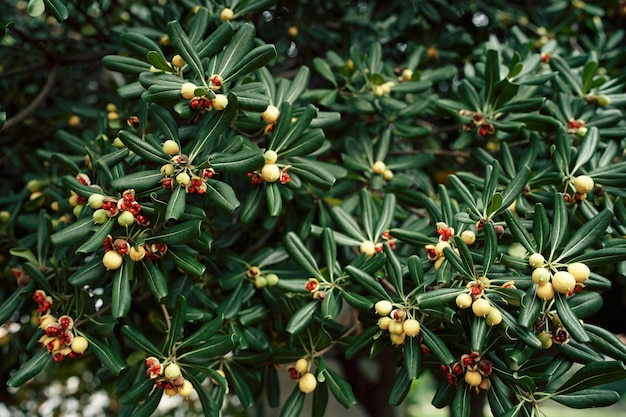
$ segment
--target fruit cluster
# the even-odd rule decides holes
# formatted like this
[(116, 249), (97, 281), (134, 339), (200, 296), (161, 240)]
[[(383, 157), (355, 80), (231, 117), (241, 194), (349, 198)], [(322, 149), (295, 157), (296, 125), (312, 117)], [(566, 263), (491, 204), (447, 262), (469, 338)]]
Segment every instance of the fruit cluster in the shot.
[(256, 288), (262, 288), (266, 286), (274, 286), (278, 284), (279, 278), (277, 274), (271, 273), (263, 273), (258, 266), (249, 266), (246, 271), (246, 276), (254, 280), (254, 284)]
[(186, 193), (203, 195), (207, 189), (207, 179), (211, 178), (215, 175), (215, 171), (211, 168), (201, 169), (197, 169), (189, 165), (189, 159), (187, 155), (183, 154), (179, 154), (180, 150), (179, 146), (174, 140), (168, 140), (163, 143), (163, 151), (168, 155), (172, 155), (171, 162), (160, 167), (160, 172), (165, 176), (159, 181), (165, 189), (172, 190), (177, 184), (185, 188)]
[(94, 211), (92, 216), (95, 223), (99, 224), (103, 224), (110, 218), (117, 217), (118, 224), (123, 227), (129, 227), (136, 223), (144, 227), (148, 226), (150, 222), (142, 213), (142, 208), (135, 198), (135, 192), (132, 188), (123, 192), (122, 198), (118, 199), (114, 197), (110, 197), (97, 193), (92, 194), (88, 199), (87, 203)]
[(491, 385), (489, 376), (492, 372), (492, 362), (482, 358), (478, 352), (470, 352), (472, 353), (462, 355), (460, 360), (449, 365), (441, 364), (440, 368), (445, 375), (449, 384), (458, 386), (462, 376), (466, 384), (472, 387), (475, 387), (476, 391), (489, 389)]
[(192, 394), (193, 390), (193, 386), (190, 381), (186, 380), (182, 374), (180, 366), (173, 362), (170, 362), (166, 365), (162, 364), (156, 357), (149, 357), (144, 361), (147, 368), (146, 373), (149, 378), (155, 380), (155, 384), (158, 388), (163, 390), (166, 395), (173, 396), (178, 394), (186, 398)]
[(88, 339), (74, 334), (74, 321), (69, 315), (64, 315), (58, 318), (49, 313), (50, 308), (52, 304), (52, 298), (46, 294), (43, 290), (38, 290), (34, 293), (33, 298), (38, 305), (38, 310), (39, 316), (38, 321), (40, 329), (44, 330), (45, 334), (39, 339), (42, 347), (46, 349), (53, 355), (53, 359), (57, 362), (63, 361), (66, 357), (73, 358), (81, 358), (88, 346)]
[(578, 175), (580, 176), (573, 177), (569, 183), (572, 185), (575, 191), (574, 198), (575, 202), (580, 202), (586, 200), (588, 193), (594, 190), (595, 185), (594, 181), (590, 176), (584, 175)]
[(164, 256), (168, 248), (166, 244), (160, 243), (146, 243), (138, 245), (131, 245), (127, 240), (120, 238), (114, 239), (111, 235), (107, 235), (103, 243), (105, 250), (102, 262), (107, 269), (114, 270), (120, 268), (123, 262), (123, 256), (128, 255), (131, 260), (137, 262), (145, 259), (151, 262), (157, 261)]
[(588, 128), (584, 125), (586, 125), (585, 121), (581, 119), (573, 119), (573, 118), (568, 121), (568, 133), (573, 134), (581, 138), (585, 136), (588, 130)]
[(287, 367), (291, 379), (298, 381), (298, 386), (301, 392), (305, 393), (305, 394), (313, 392), (317, 386), (317, 379), (315, 375), (310, 371), (310, 363), (306, 358), (301, 358), (296, 361), (294, 365)]
[(590, 270), (584, 263), (576, 262), (567, 265), (567, 270), (559, 270), (554, 266), (547, 263), (543, 255), (539, 253), (534, 253), (528, 258), (529, 265), (534, 268), (532, 275), (533, 282), (537, 284), (536, 291), (537, 297), (544, 300), (552, 300), (556, 291), (570, 297), (574, 292), (582, 290), (584, 283), (590, 276)]
[(280, 114), (279, 109), (275, 106), (270, 104), (262, 113), (261, 116), (262, 120), (266, 123), (264, 130), (264, 134), (267, 135), (273, 131)]
[(214, 109), (218, 111), (224, 110), (228, 105), (228, 97), (223, 94), (216, 94), (213, 92), (220, 89), (223, 84), (223, 79), (219, 74), (215, 74), (209, 78), (209, 91), (205, 91), (205, 87), (199, 87), (190, 82), (184, 82), (181, 86), (181, 96), (185, 99), (189, 100), (189, 105), (192, 110), (197, 111), (210, 111)]
[(251, 179), (252, 184), (257, 185), (262, 184), (264, 181), (269, 183), (278, 182), (282, 184), (287, 184), (291, 181), (290, 176), (287, 172), (290, 166), (286, 166), (281, 169), (276, 163), (278, 156), (276, 152), (272, 150), (267, 150), (264, 154), (265, 164), (260, 171), (255, 171), (247, 174)]
[(469, 282), (466, 286), (469, 292), (464, 292), (458, 295), (455, 301), (458, 307), (462, 309), (467, 309), (471, 307), (472, 311), (476, 316), (485, 318), (486, 322), (489, 326), (494, 326), (500, 324), (502, 321), (502, 314), (499, 309), (493, 306), (487, 297), (485, 297), (485, 289), (490, 288), (490, 280), (486, 277), (483, 277)]
[(387, 168), (386, 164), (382, 161), (377, 161), (372, 164), (372, 173), (376, 174), (377, 175), (382, 175), (383, 179), (387, 181), (389, 181), (393, 178), (394, 174), (391, 170)]
[(489, 136), (495, 134), (495, 127), (491, 121), (487, 120), (483, 114), (479, 112), (472, 112), (472, 111), (463, 109), (459, 113), (461, 116), (470, 117), (469, 121), (463, 124), (463, 130), (470, 131), (477, 128), (478, 134), (484, 137)]
[(421, 330), (419, 321), (409, 316), (406, 310), (398, 308), (395, 309), (390, 301), (386, 300), (380, 300), (375, 305), (376, 312), (381, 316), (378, 321), (378, 325), (381, 330), (385, 330), (389, 332), (389, 336), (392, 344), (398, 346), (403, 345), (407, 336), (412, 337), (418, 336)]
[(372, 88), (372, 92), (375, 97), (380, 97), (386, 94), (390, 94), (391, 90), (391, 89), (395, 84), (394, 82), (390, 81), (389, 81), (382, 84), (373, 85)]

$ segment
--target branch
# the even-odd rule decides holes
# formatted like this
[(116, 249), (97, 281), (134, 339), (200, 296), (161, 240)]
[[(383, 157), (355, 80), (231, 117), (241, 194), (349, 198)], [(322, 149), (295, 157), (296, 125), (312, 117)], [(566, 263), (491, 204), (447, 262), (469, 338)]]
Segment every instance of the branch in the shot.
[(17, 114), (6, 121), (0, 132), (11, 128), (17, 125), (36, 111), (50, 93), (56, 81), (59, 66), (55, 64), (50, 72), (48, 79), (46, 83), (37, 96), (33, 99), (29, 105)]

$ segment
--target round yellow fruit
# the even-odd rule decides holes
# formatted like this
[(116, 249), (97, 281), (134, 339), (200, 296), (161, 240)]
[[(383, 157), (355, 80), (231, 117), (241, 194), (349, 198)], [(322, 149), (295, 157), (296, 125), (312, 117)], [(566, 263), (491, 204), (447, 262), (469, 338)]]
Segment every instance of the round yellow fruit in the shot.
[(386, 168), (386, 164), (382, 161), (376, 161), (372, 166), (372, 172), (375, 174), (381, 175), (385, 172)]
[(480, 385), (482, 381), (482, 375), (477, 371), (473, 371), (469, 370), (465, 372), (465, 376), (464, 377), (465, 381), (469, 386), (476, 387)]
[(228, 99), (226, 95), (222, 94), (216, 94), (215, 98), (212, 101), (213, 108), (217, 109), (215, 110), (221, 111), (225, 109), (228, 105)]
[(390, 317), (385, 317), (387, 316), (383, 317), (380, 317), (378, 321), (378, 327), (382, 330), (388, 330), (389, 328), (390, 323), (393, 321)]
[(576, 284), (576, 280), (574, 276), (570, 273), (566, 271), (558, 271), (553, 275), (552, 280), (552, 284), (555, 290), (563, 294), (567, 294), (574, 288)]
[(484, 298), (480, 298), (475, 300), (472, 304), (472, 310), (475, 315), (479, 317), (485, 317), (490, 313), (493, 308), (488, 300)]
[(304, 374), (308, 371), (309, 367), (309, 363), (305, 358), (301, 358), (296, 361), (296, 362), (294, 366), (295, 370), (300, 374)]
[(485, 318), (486, 320), (486, 324), (490, 326), (495, 326), (501, 323), (503, 318), (501, 312), (496, 308), (492, 308)]
[(407, 336), (412, 337), (416, 336), (420, 333), (421, 327), (419, 321), (418, 321), (414, 319), (407, 319), (403, 324), (403, 328), (404, 332)]
[(574, 186), (577, 192), (581, 194), (585, 194), (591, 192), (594, 187), (594, 180), (590, 177), (586, 175), (581, 175), (574, 178)]
[(393, 320), (393, 318), (389, 324), (388, 330), (390, 334), (404, 334), (404, 329), (403, 324), (401, 321)]
[(276, 122), (278, 118), (280, 113), (279, 109), (275, 106), (271, 105), (270, 104), (262, 114), (261, 116), (263, 120), (267, 123), (274, 123)]
[(379, 315), (384, 316), (388, 316), (391, 311), (393, 307), (391, 302), (387, 300), (379, 300), (375, 305), (375, 310)]
[(553, 298), (554, 296), (554, 288), (552, 284), (553, 283), (547, 282), (546, 283), (537, 285), (536, 292), (538, 298), (545, 300), (549, 300)]
[(265, 164), (262, 169), (261, 171), (261, 175), (264, 181), (272, 183), (278, 181), (280, 177), (280, 173), (281, 173), (280, 169), (277, 165), (273, 164)]
[(473, 301), (473, 297), (468, 293), (460, 293), (456, 298), (456, 303), (458, 307), (464, 309), (468, 308), (472, 305)]
[(114, 250), (110, 250), (105, 253), (102, 260), (103, 264), (107, 269), (111, 270), (115, 270), (120, 268), (123, 262), (123, 256), (118, 252)]
[(542, 284), (546, 283), (550, 281), (551, 275), (550, 271), (546, 268), (536, 268), (532, 273), (532, 281), (538, 284)]
[(71, 344), (71, 348), (73, 352), (80, 354), (84, 353), (88, 347), (88, 340), (85, 338), (81, 336), (75, 336), (72, 341)]
[(165, 154), (170, 155), (175, 155), (179, 154), (180, 150), (178, 143), (176, 141), (169, 139), (171, 140), (166, 140), (162, 145), (162, 149)]
[(234, 17), (234, 12), (232, 9), (228, 8), (224, 8), (221, 12), (220, 15), (220, 19), (225, 22), (225, 21), (229, 21), (233, 19)]
[(476, 236), (474, 232), (470, 230), (466, 230), (461, 233), (461, 239), (468, 245), (472, 245), (476, 240)]
[(534, 253), (529, 257), (528, 261), (530, 266), (534, 268), (538, 268), (544, 265), (545, 261), (545, 260), (544, 256), (540, 253)]
[(174, 55), (171, 61), (173, 66), (178, 67), (182, 67), (185, 65), (185, 61), (184, 60), (181, 56), (177, 54), (178, 55)]
[(180, 367), (176, 364), (174, 363), (170, 363), (164, 370), (164, 375), (167, 379), (172, 380), (174, 380), (181, 376), (181, 371)]
[(298, 386), (301, 392), (305, 393), (305, 394), (313, 392), (316, 388), (317, 384), (317, 378), (311, 372), (306, 372), (299, 378), (298, 382)]
[(264, 156), (263, 154), (266, 164), (273, 164), (277, 161), (278, 157), (278, 155), (276, 151), (270, 149), (270, 150), (265, 151)]
[(588, 266), (580, 262), (576, 262), (568, 265), (568, 272), (574, 276), (576, 282), (581, 283), (585, 281), (589, 278), (591, 272)]
[(360, 252), (365, 254), (369, 257), (373, 256), (375, 254), (376, 250), (375, 245), (372, 241), (368, 240), (364, 241), (360, 244)]
[(185, 380), (183, 384), (178, 388), (178, 394), (186, 398), (190, 396), (192, 394), (193, 390), (193, 386), (190, 381), (186, 380)]
[(196, 96), (195, 95), (195, 91), (198, 87), (196, 85), (190, 82), (186, 82), (181, 85), (181, 94), (183, 98), (187, 99), (191, 99)]

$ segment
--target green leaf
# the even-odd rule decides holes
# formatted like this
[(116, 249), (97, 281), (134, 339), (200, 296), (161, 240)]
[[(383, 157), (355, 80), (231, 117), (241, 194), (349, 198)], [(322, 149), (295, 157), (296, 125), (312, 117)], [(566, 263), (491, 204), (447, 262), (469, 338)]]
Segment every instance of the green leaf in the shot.
[(327, 291), (321, 304), (321, 314), (324, 319), (334, 319), (338, 317), (341, 311), (342, 303), (342, 293), (338, 290), (331, 289)]
[(176, 50), (183, 58), (185, 62), (192, 70), (199, 79), (204, 81), (204, 69), (201, 61), (196, 52), (195, 48), (181, 27), (179, 22), (175, 21), (170, 21), (167, 25), (167, 32), (170, 38), (172, 44)]
[(174, 262), (176, 266), (186, 273), (198, 278), (202, 276), (206, 270), (206, 266), (200, 262), (193, 256), (185, 251), (184, 250), (171, 247), (169, 247), (166, 256)]
[(498, 253), (498, 238), (497, 238), (494, 226), (492, 223), (489, 222), (484, 224), (484, 228), (483, 228), (485, 240), (484, 256), (483, 265), (483, 276), (486, 276), (491, 267), (496, 260)]
[(195, 136), (192, 149), (189, 152), (189, 163), (195, 162), (195, 158), (205, 150), (211, 149), (212, 145), (224, 131), (228, 125), (233, 119), (237, 112), (237, 97), (233, 94), (228, 94), (228, 105), (225, 110), (212, 112), (211, 116), (204, 118), (199, 124), (196, 136)]
[(285, 331), (294, 335), (299, 333), (303, 331), (309, 325), (313, 318), (315, 312), (318, 308), (320, 304), (316, 299), (304, 305), (297, 310), (293, 315), (288, 322), (285, 327)]
[(282, 408), (280, 413), (280, 417), (299, 417), (302, 411), (304, 404), (306, 394), (301, 391), (297, 385), (296, 385), (288, 398)]
[[(474, 277), (474, 271), (473, 262), (470, 257), (470, 259), (462, 258), (450, 247), (445, 247), (443, 251), (445, 257), (448, 262), (456, 271), (465, 276), (469, 278)], [(457, 243), (459, 247), (464, 243), (461, 239)], [(458, 252), (461, 252), (460, 248)]]
[(205, 417), (219, 417), (220, 413), (220, 409), (217, 404), (215, 400), (205, 386), (196, 378), (192, 374), (187, 374), (186, 377), (192, 384), (197, 394), (200, 401), (203, 412)]
[(163, 355), (159, 349), (148, 339), (138, 330), (128, 325), (123, 325), (120, 330), (122, 335), (148, 356), (153, 356), (162, 359)]
[(233, 153), (219, 153), (213, 154), (208, 157), (208, 163), (216, 171), (222, 173), (246, 173), (251, 172), (263, 166), (264, 162), (263, 153), (261, 149), (248, 149)]
[(531, 285), (524, 296), (522, 300), (522, 307), (519, 314), (518, 319), (518, 324), (523, 327), (527, 329), (531, 328), (531, 327), (539, 316), (541, 309), (541, 304), (540, 299), (536, 295), (536, 289), (534, 285)]
[(187, 193), (185, 187), (176, 183), (173, 187), (172, 192), (167, 204), (165, 214), (165, 221), (168, 221), (172, 219), (177, 220), (184, 214), (186, 206), (186, 197)]
[(133, 410), (132, 415), (134, 417), (148, 417), (152, 415), (158, 407), (159, 404), (164, 394), (164, 390), (158, 389), (153, 389), (153, 390), (145, 401), (137, 405), (137, 407)]
[(54, 245), (63, 246), (70, 245), (82, 240), (89, 232), (93, 224), (93, 219), (90, 217), (86, 217), (78, 220), (74, 223), (54, 233), (50, 236), (51, 241)]
[(347, 350), (345, 351), (345, 355), (347, 359), (352, 359), (360, 352), (372, 344), (374, 340), (374, 336), (381, 330), (376, 326), (369, 326), (361, 333), (355, 338), (350, 340)]
[(454, 355), (450, 351), (446, 343), (437, 335), (432, 331), (422, 324), (420, 333), (422, 337), (424, 343), (430, 350), (439, 360), (439, 361), (445, 365), (449, 365), (456, 360)]
[(415, 295), (415, 301), (420, 309), (431, 308), (435, 308), (452, 303), (460, 293), (467, 291), (460, 288), (437, 288), (437, 289)]
[(5, 298), (0, 305), (0, 322), (5, 323), (15, 312), (24, 301), (26, 296), (31, 296), (35, 285), (32, 281), (31, 283), (19, 288), (15, 291), (9, 296)]
[(344, 271), (350, 275), (358, 284), (362, 286), (372, 295), (380, 299), (387, 299), (388, 295), (382, 286), (375, 278), (370, 275), (351, 265), (345, 267)]
[(380, 211), (378, 215), (376, 226), (373, 237), (376, 239), (381, 236), (384, 231), (388, 230), (393, 220), (394, 215), (396, 206), (396, 198), (394, 194), (388, 192), (383, 199), (382, 206)]
[(115, 375), (119, 375), (121, 371), (126, 368), (126, 364), (119, 354), (106, 343), (86, 333), (82, 335), (89, 341), (89, 349), (95, 354), (102, 364), (106, 368)]
[(578, 409), (602, 407), (610, 406), (616, 403), (620, 400), (620, 395), (615, 391), (591, 389), (586, 389), (570, 394), (552, 396), (551, 399), (570, 408)]
[(579, 370), (557, 389), (554, 391), (560, 395), (564, 395), (577, 392), (600, 385), (616, 382), (626, 378), (626, 367), (622, 361), (598, 361), (587, 364)]
[(318, 150), (323, 144), (326, 138), (322, 129), (312, 129), (304, 132), (299, 140), (280, 153), (279, 158), (286, 158), (296, 156), (308, 155)]
[(289, 172), (293, 173), (303, 180), (311, 184), (324, 190), (330, 190), (336, 180), (335, 174), (329, 170), (332, 164), (325, 164), (319, 161), (311, 160), (298, 157), (292, 157), (293, 162), (290, 168)]
[(181, 351), (187, 347), (191, 347), (205, 343), (208, 340), (218, 332), (222, 327), (224, 323), (224, 316), (221, 315), (208, 322), (204, 324), (197, 330), (189, 336), (184, 338), (178, 347)]
[(312, 254), (304, 245), (298, 236), (298, 235), (293, 232), (288, 232), (283, 242), (286, 251), (290, 257), (311, 275), (319, 280), (323, 280), (323, 277)]
[(166, 277), (161, 268), (160, 268), (154, 263), (144, 259), (140, 262), (136, 262), (143, 273), (143, 275), (147, 282), (149, 287), (157, 302), (161, 303), (168, 296), (168, 286)]
[(610, 248), (603, 248), (591, 251), (587, 251), (569, 260), (569, 263), (579, 262), (583, 262), (589, 267), (615, 264), (626, 259), (626, 248), (622, 247), (612, 247)]
[(484, 318), (476, 316), (473, 316), (471, 323), (471, 341), (470, 346), (472, 351), (482, 352), (487, 338), (488, 327)]
[(553, 220), (551, 224), (550, 242), (551, 246), (550, 260), (552, 258), (556, 250), (564, 238), (567, 232), (568, 217), (563, 194), (559, 193), (555, 193), (554, 199)]
[(244, 56), (234, 65), (222, 73), (225, 82), (226, 82), (240, 78), (248, 74), (253, 71), (263, 67), (276, 58), (277, 53), (274, 45), (266, 44), (257, 47), (249, 52)]
[(111, 298), (112, 296), (112, 314), (114, 318), (125, 317), (130, 309), (132, 298), (130, 287), (130, 278), (132, 275), (132, 265), (126, 260), (116, 272), (113, 282)]
[(408, 394), (411, 386), (411, 379), (409, 378), (405, 368), (401, 367), (395, 379), (390, 392), (388, 401), (390, 405), (395, 406), (399, 406), (404, 400)]
[(253, 48), (256, 31), (253, 25), (249, 23), (245, 23), (240, 26), (235, 34), (227, 44), (219, 59), (219, 63), (216, 68), (216, 74), (224, 74), (230, 71), (233, 67), (241, 62), (245, 54), (246, 54)]
[(204, 41), (200, 43), (196, 49), (197, 51), (197, 55), (201, 58), (211, 57), (219, 52), (228, 44), (234, 33), (232, 24), (228, 22), (224, 22), (215, 29)]
[(207, 189), (206, 194), (211, 201), (231, 213), (241, 204), (236, 195), (232, 187), (227, 183), (214, 179), (206, 179)]
[(598, 128), (595, 126), (591, 126), (585, 136), (582, 140), (578, 147), (578, 151), (574, 167), (571, 171), (573, 173), (577, 172), (577, 170), (589, 161), (594, 154), (596, 154), (599, 141), (599, 137)]
[(17, 372), (15, 372), (7, 382), (7, 385), (11, 387), (18, 387), (41, 372), (52, 358), (46, 349), (39, 349), (38, 352), (19, 368)]
[(503, 216), (507, 225), (513, 236), (529, 253), (533, 253), (540, 252), (535, 243), (524, 226), (522, 224), (518, 217), (510, 210), (508, 209), (503, 212)]
[(231, 351), (235, 346), (234, 339), (235, 335), (214, 335), (204, 343), (198, 344), (192, 347), (192, 349), (183, 353), (178, 355), (178, 359), (183, 360), (184, 358), (187, 362), (200, 363), (204, 364), (207, 362), (207, 358), (212, 358), (224, 355)]
[(454, 398), (451, 406), (452, 412), (455, 417), (470, 417), (471, 405), (470, 394), (471, 396), (471, 387), (462, 383), (459, 389), (458, 389)]
[(150, 161), (162, 165), (172, 162), (163, 154), (162, 150), (157, 148), (147, 141), (126, 130), (118, 131), (118, 136), (127, 148), (136, 154)]
[(269, 214), (270, 216), (275, 217), (280, 215), (282, 210), (282, 198), (279, 187), (278, 183), (267, 183), (265, 187), (267, 203)]
[(357, 402), (354, 394), (351, 385), (346, 381), (336, 372), (330, 368), (325, 368), (322, 372), (325, 379), (325, 383), (327, 384), (337, 401), (347, 409), (356, 404)]
[(406, 370), (407, 376), (411, 380), (419, 378), (422, 368), (422, 350), (420, 340), (418, 336), (412, 337), (408, 336), (406, 339), (404, 345), (404, 369)]
[(182, 330), (185, 319), (187, 308), (187, 300), (180, 292), (176, 297), (176, 303), (171, 318), (170, 328), (168, 330), (163, 347), (163, 351), (170, 352), (175, 344), (182, 335)]
[(513, 202), (516, 199), (521, 195), (524, 188), (527, 184), (529, 180), (531, 175), (531, 170), (527, 167), (522, 167), (518, 172), (516, 176), (509, 182), (505, 188), (502, 193), (502, 200), (501, 207), (498, 211), (498, 213), (503, 211), (507, 209)]
[(113, 227), (117, 222), (115, 218), (109, 218), (104, 224), (95, 227), (95, 233), (87, 240), (77, 249), (76, 248), (76, 253), (89, 253), (93, 252), (102, 247), (106, 237), (110, 234)]
[(48, 280), (35, 264), (30, 263), (26, 263), (22, 265), (24, 271), (32, 280), (36, 285), (38, 289), (43, 289), (48, 295), (56, 293), (53, 289)]
[(331, 67), (325, 60), (319, 57), (315, 57), (312, 62), (314, 68), (322, 77), (328, 81), (333, 84), (333, 86), (337, 87), (337, 82)]
[(155, 387), (154, 381), (147, 378), (146, 379), (144, 374), (140, 374), (140, 383), (135, 384), (129, 389), (124, 391), (124, 393), (120, 396), (119, 401), (121, 404), (128, 405), (133, 405), (137, 403), (146, 398)]
[(462, 201), (471, 209), (473, 213), (477, 214), (479, 216), (483, 216), (477, 205), (474, 197), (469, 190), (465, 185), (456, 175), (453, 174), (448, 176), (448, 180), (450, 184), (459, 195)]
[(591, 245), (597, 243), (606, 232), (607, 229), (614, 217), (614, 214), (609, 209), (605, 209), (593, 218), (585, 222), (571, 237), (566, 244), (556, 262), (571, 256), (576, 255)]
[(559, 293), (555, 293), (555, 305), (560, 320), (571, 335), (575, 340), (581, 343), (589, 342), (589, 337), (586, 333), (578, 317), (575, 315), (567, 301), (567, 297)]
[(535, 238), (536, 243), (538, 244), (538, 248), (537, 252), (541, 253), (548, 243), (550, 239), (551, 235), (551, 230), (550, 221), (548, 218), (546, 211), (544, 207), (541, 203), (536, 203), (535, 208), (533, 222), (533, 234)]
[(176, 245), (186, 243), (195, 239), (200, 235), (200, 228), (202, 221), (200, 220), (190, 220), (180, 223), (178, 223), (171, 227), (165, 228), (154, 234), (145, 238), (146, 242), (150, 242), (161, 243), (169, 245)]

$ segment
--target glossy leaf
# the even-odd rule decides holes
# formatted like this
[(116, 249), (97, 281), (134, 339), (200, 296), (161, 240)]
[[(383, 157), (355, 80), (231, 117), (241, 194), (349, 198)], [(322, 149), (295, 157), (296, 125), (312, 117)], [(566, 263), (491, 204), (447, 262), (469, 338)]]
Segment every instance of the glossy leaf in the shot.
[(123, 325), (120, 330), (123, 336), (130, 341), (147, 355), (150, 356), (154, 356), (158, 358), (163, 357), (161, 351), (148, 339), (138, 330), (128, 325)]
[(130, 281), (132, 274), (132, 269), (131, 261), (125, 261), (122, 265), (116, 272), (113, 280), (112, 293), (111, 295), (112, 299), (112, 307), (111, 309), (113, 317), (117, 319), (126, 316), (130, 309), (132, 298), (130, 286)]
[(325, 378), (325, 382), (339, 403), (346, 408), (349, 408), (357, 402), (351, 386), (348, 382), (341, 377), (337, 372), (330, 368), (326, 368), (322, 371)]
[(423, 341), (430, 350), (439, 360), (439, 361), (445, 365), (449, 365), (455, 361), (455, 357), (452, 354), (444, 341), (432, 331), (422, 324), (420, 333), (423, 339)]
[(343, 270), (346, 272), (357, 282), (362, 286), (372, 295), (373, 295), (379, 299), (386, 299), (387, 295), (386, 292), (382, 286), (375, 278), (368, 274), (358, 269), (351, 265), (349, 265)]
[(626, 377), (626, 367), (622, 361), (600, 361), (590, 363), (581, 368), (564, 383), (554, 391), (561, 395), (579, 392), (596, 386), (622, 380)]
[(293, 334), (297, 334), (303, 331), (311, 322), (313, 318), (314, 313), (318, 308), (320, 304), (316, 299), (304, 305), (295, 312), (286, 325), (285, 330), (289, 333)]
[(282, 408), (280, 413), (280, 417), (299, 417), (301, 413), (303, 407), (306, 394), (299, 390), (297, 384), (288, 398)]
[(115, 375), (119, 375), (126, 367), (126, 363), (114, 349), (106, 343), (86, 333), (82, 335), (89, 341), (89, 349), (95, 354), (105, 368)]
[(94, 227), (95, 231), (93, 235), (88, 239), (77, 249), (76, 248), (76, 253), (90, 253), (95, 251), (102, 247), (104, 242), (106, 238), (110, 233), (114, 226), (117, 222), (115, 218), (109, 218), (105, 223), (99, 226)]
[(237, 197), (232, 187), (226, 183), (215, 179), (207, 179), (206, 181), (207, 189), (206, 194), (211, 201), (229, 212), (233, 212), (236, 208), (240, 206), (240, 202)]
[(172, 44), (176, 50), (183, 58), (186, 64), (191, 68), (194, 73), (200, 80), (204, 80), (204, 72), (202, 64), (196, 52), (195, 48), (181, 27), (179, 22), (175, 21), (170, 21), (167, 25), (167, 31)]
[(587, 408), (604, 407), (612, 405), (616, 403), (620, 400), (620, 395), (615, 391), (591, 389), (586, 389), (571, 394), (557, 395), (551, 397), (551, 399), (570, 408), (579, 409)]
[(78, 286), (88, 285), (90, 284), (105, 273), (106, 269), (103, 264), (101, 259), (95, 258), (83, 266), (68, 277), (68, 282), (73, 285)]
[(0, 322), (5, 323), (15, 312), (24, 301), (24, 296), (31, 296), (35, 285), (32, 281), (26, 285), (15, 290), (11, 295), (4, 299), (0, 305)]
[(391, 390), (388, 401), (390, 405), (396, 406), (400, 405), (404, 400), (408, 394), (411, 386), (411, 379), (409, 378), (405, 368), (402, 366), (397, 374), (393, 384)]
[(419, 378), (422, 370), (422, 350), (419, 336), (411, 337), (410, 336), (405, 338), (404, 349), (404, 369), (406, 370), (407, 376), (410, 380)]
[(310, 274), (314, 277), (321, 280), (323, 277), (312, 254), (304, 245), (298, 236), (293, 232), (289, 232), (286, 236), (283, 243), (286, 251), (292, 259), (296, 262)]
[(77, 220), (76, 222), (54, 233), (50, 236), (51, 242), (55, 245), (63, 246), (73, 244), (83, 239), (89, 232), (93, 224), (93, 219), (90, 217)]
[(200, 230), (201, 220), (189, 220), (189, 221), (178, 223), (171, 227), (163, 229), (151, 236), (146, 237), (146, 241), (151, 242), (161, 243), (169, 245), (174, 245), (186, 243), (197, 238), (200, 234)]
[(52, 359), (52, 355), (50, 355), (46, 349), (40, 349), (12, 375), (7, 382), (7, 385), (11, 387), (18, 387), (41, 372)]
[(579, 318), (575, 315), (567, 301), (566, 297), (559, 293), (555, 293), (555, 305), (559, 318), (565, 327), (574, 339), (581, 343), (589, 342), (589, 338), (580, 322)]
[(597, 242), (601, 236), (605, 234), (607, 229), (614, 217), (613, 213), (609, 210), (605, 209), (592, 219), (589, 220), (579, 228), (575, 232), (564, 247), (557, 261), (578, 254), (589, 246)]

